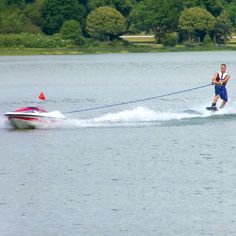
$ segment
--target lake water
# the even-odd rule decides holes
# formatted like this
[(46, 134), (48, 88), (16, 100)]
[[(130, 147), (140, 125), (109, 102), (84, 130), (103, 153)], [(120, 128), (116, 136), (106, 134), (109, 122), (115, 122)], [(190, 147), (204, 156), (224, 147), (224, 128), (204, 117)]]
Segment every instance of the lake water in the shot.
[[(5, 236), (93, 236), (182, 235), (186, 236), (193, 235), (236, 235), (236, 85), (235, 81), (236, 69), (236, 52), (184, 52), (180, 53), (85, 55), (77, 56), (54, 56), (0, 57), (0, 187), (0, 235)], [(205, 111), (205, 107), (211, 103), (213, 92), (213, 87), (206, 88), (147, 102), (101, 110), (68, 115), (67, 120), (56, 125), (36, 130), (19, 131), (9, 128), (4, 119), (4, 113), (22, 106), (36, 104), (50, 111), (57, 110), (64, 112), (149, 97), (208, 84), (222, 62), (227, 64), (231, 79), (228, 85), (230, 101), (225, 109), (215, 114)], [(48, 99), (44, 102), (38, 101), (37, 97), (42, 90)]]

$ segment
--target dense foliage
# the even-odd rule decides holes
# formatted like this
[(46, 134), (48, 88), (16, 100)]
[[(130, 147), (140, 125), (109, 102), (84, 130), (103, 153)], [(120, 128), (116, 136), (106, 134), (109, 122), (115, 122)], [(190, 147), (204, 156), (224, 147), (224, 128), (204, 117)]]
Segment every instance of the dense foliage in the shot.
[(63, 39), (67, 39), (72, 40), (78, 45), (83, 44), (83, 37), (81, 27), (79, 23), (75, 20), (69, 20), (64, 22), (61, 28), (61, 35)]
[[(40, 40), (44, 41), (39, 46), (44, 46), (45, 38), (48, 35), (54, 35), (59, 40), (55, 43), (60, 46), (64, 39), (75, 45), (82, 45), (86, 40), (91, 43), (91, 40), (109, 41), (114, 40), (124, 33), (129, 34), (139, 34), (147, 33), (155, 35), (156, 41), (168, 45), (174, 45), (178, 42), (201, 42), (205, 44), (211, 44), (211, 42), (222, 44), (226, 43), (228, 39), (236, 30), (236, 0), (0, 0), (0, 46), (6, 45), (12, 45), (14, 40), (19, 40), (23, 46), (27, 46), (27, 43), (22, 43), (21, 40), (28, 38), (33, 41), (33, 45)], [(20, 34), (14, 38), (13, 34)], [(49, 39), (50, 43), (53, 37)], [(6, 39), (6, 43), (2, 42)]]
[(52, 36), (48, 36), (40, 34), (39, 34), (20, 33), (22, 34), (0, 34), (0, 43), (1, 47), (18, 48), (55, 48), (66, 47), (70, 47), (72, 43), (71, 41), (62, 39), (62, 37), (58, 34), (56, 34)]
[(178, 22), (178, 12), (175, 3), (175, 1), (171, 0), (143, 0), (133, 8), (133, 10), (131, 13), (131, 22), (136, 29), (140, 31), (153, 32), (158, 41), (160, 43), (167, 32), (173, 31), (177, 28)]
[(183, 10), (179, 18), (179, 28), (184, 31), (189, 35), (189, 40), (192, 41), (194, 40), (194, 36), (196, 35), (200, 36), (200, 35), (208, 33), (214, 29), (215, 23), (215, 18), (207, 10), (197, 7), (191, 7), (193, 8), (185, 9)]
[(86, 29), (89, 34), (93, 37), (99, 39), (104, 40), (108, 39), (108, 41), (119, 35), (121, 35), (126, 29), (126, 24), (124, 16), (122, 16), (122, 14), (116, 10), (110, 7), (99, 7), (94, 10), (88, 15), (87, 20), (87, 25)]

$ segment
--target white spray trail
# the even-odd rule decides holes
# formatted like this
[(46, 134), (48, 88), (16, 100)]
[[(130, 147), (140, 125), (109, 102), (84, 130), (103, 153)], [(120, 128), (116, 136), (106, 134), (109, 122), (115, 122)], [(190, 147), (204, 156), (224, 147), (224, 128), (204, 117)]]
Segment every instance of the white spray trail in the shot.
[(152, 125), (153, 122), (161, 124), (167, 121), (189, 120), (195, 118), (206, 118), (214, 116), (232, 115), (235, 114), (236, 116), (236, 106), (229, 107), (221, 110), (215, 113), (206, 110), (204, 105), (204, 107), (192, 110), (185, 111), (181, 112), (175, 112), (171, 111), (167, 112), (157, 112), (144, 107), (137, 107), (133, 109), (129, 110), (119, 111), (121, 112), (108, 113), (101, 116), (90, 119), (69, 119), (65, 121), (61, 124), (64, 128), (81, 127), (105, 127), (128, 126)]
[[(66, 128), (81, 128), (104, 127), (109, 127), (132, 126), (149, 126), (154, 124), (158, 124), (162, 125), (169, 121), (177, 121), (186, 120), (191, 122), (191, 119), (203, 118), (207, 118), (215, 116), (219, 116), (236, 115), (236, 104), (231, 104), (231, 105), (226, 107), (226, 108), (214, 113), (205, 109), (205, 105), (201, 105), (200, 108), (196, 108), (192, 110), (188, 110), (180, 112), (176, 112), (172, 111), (164, 112), (156, 111), (140, 106), (133, 109), (107, 113), (101, 116), (88, 119), (71, 119), (68, 117), (64, 120), (57, 123), (39, 127), (43, 129)], [(0, 128), (7, 128), (7, 126), (4, 119), (0, 119)]]

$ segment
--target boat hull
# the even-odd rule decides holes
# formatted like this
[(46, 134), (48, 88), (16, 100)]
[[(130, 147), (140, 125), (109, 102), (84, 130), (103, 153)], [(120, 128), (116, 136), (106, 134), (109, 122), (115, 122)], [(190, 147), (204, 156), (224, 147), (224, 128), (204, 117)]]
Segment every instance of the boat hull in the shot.
[(41, 119), (33, 118), (35, 119), (29, 119), (18, 117), (11, 117), (13, 118), (8, 118), (8, 119), (10, 126), (16, 129), (33, 129), (45, 127), (48, 123), (49, 124), (53, 122), (46, 122)]
[(62, 114), (58, 112), (44, 113), (30, 113), (32, 114), (26, 113), (12, 112), (5, 113), (5, 117), (6, 116), (11, 127), (15, 128), (16, 129), (29, 129), (46, 128), (51, 127), (49, 126), (54, 125), (65, 118)]

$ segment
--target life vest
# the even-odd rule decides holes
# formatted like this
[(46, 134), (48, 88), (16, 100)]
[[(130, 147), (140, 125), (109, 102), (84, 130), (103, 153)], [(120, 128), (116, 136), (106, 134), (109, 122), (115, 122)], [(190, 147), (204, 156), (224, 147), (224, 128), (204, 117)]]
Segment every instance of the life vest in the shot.
[[(217, 81), (223, 81), (228, 75), (228, 73), (226, 73), (218, 72), (218, 74), (216, 80)], [(222, 84), (225, 85), (226, 85), (226, 83)]]

